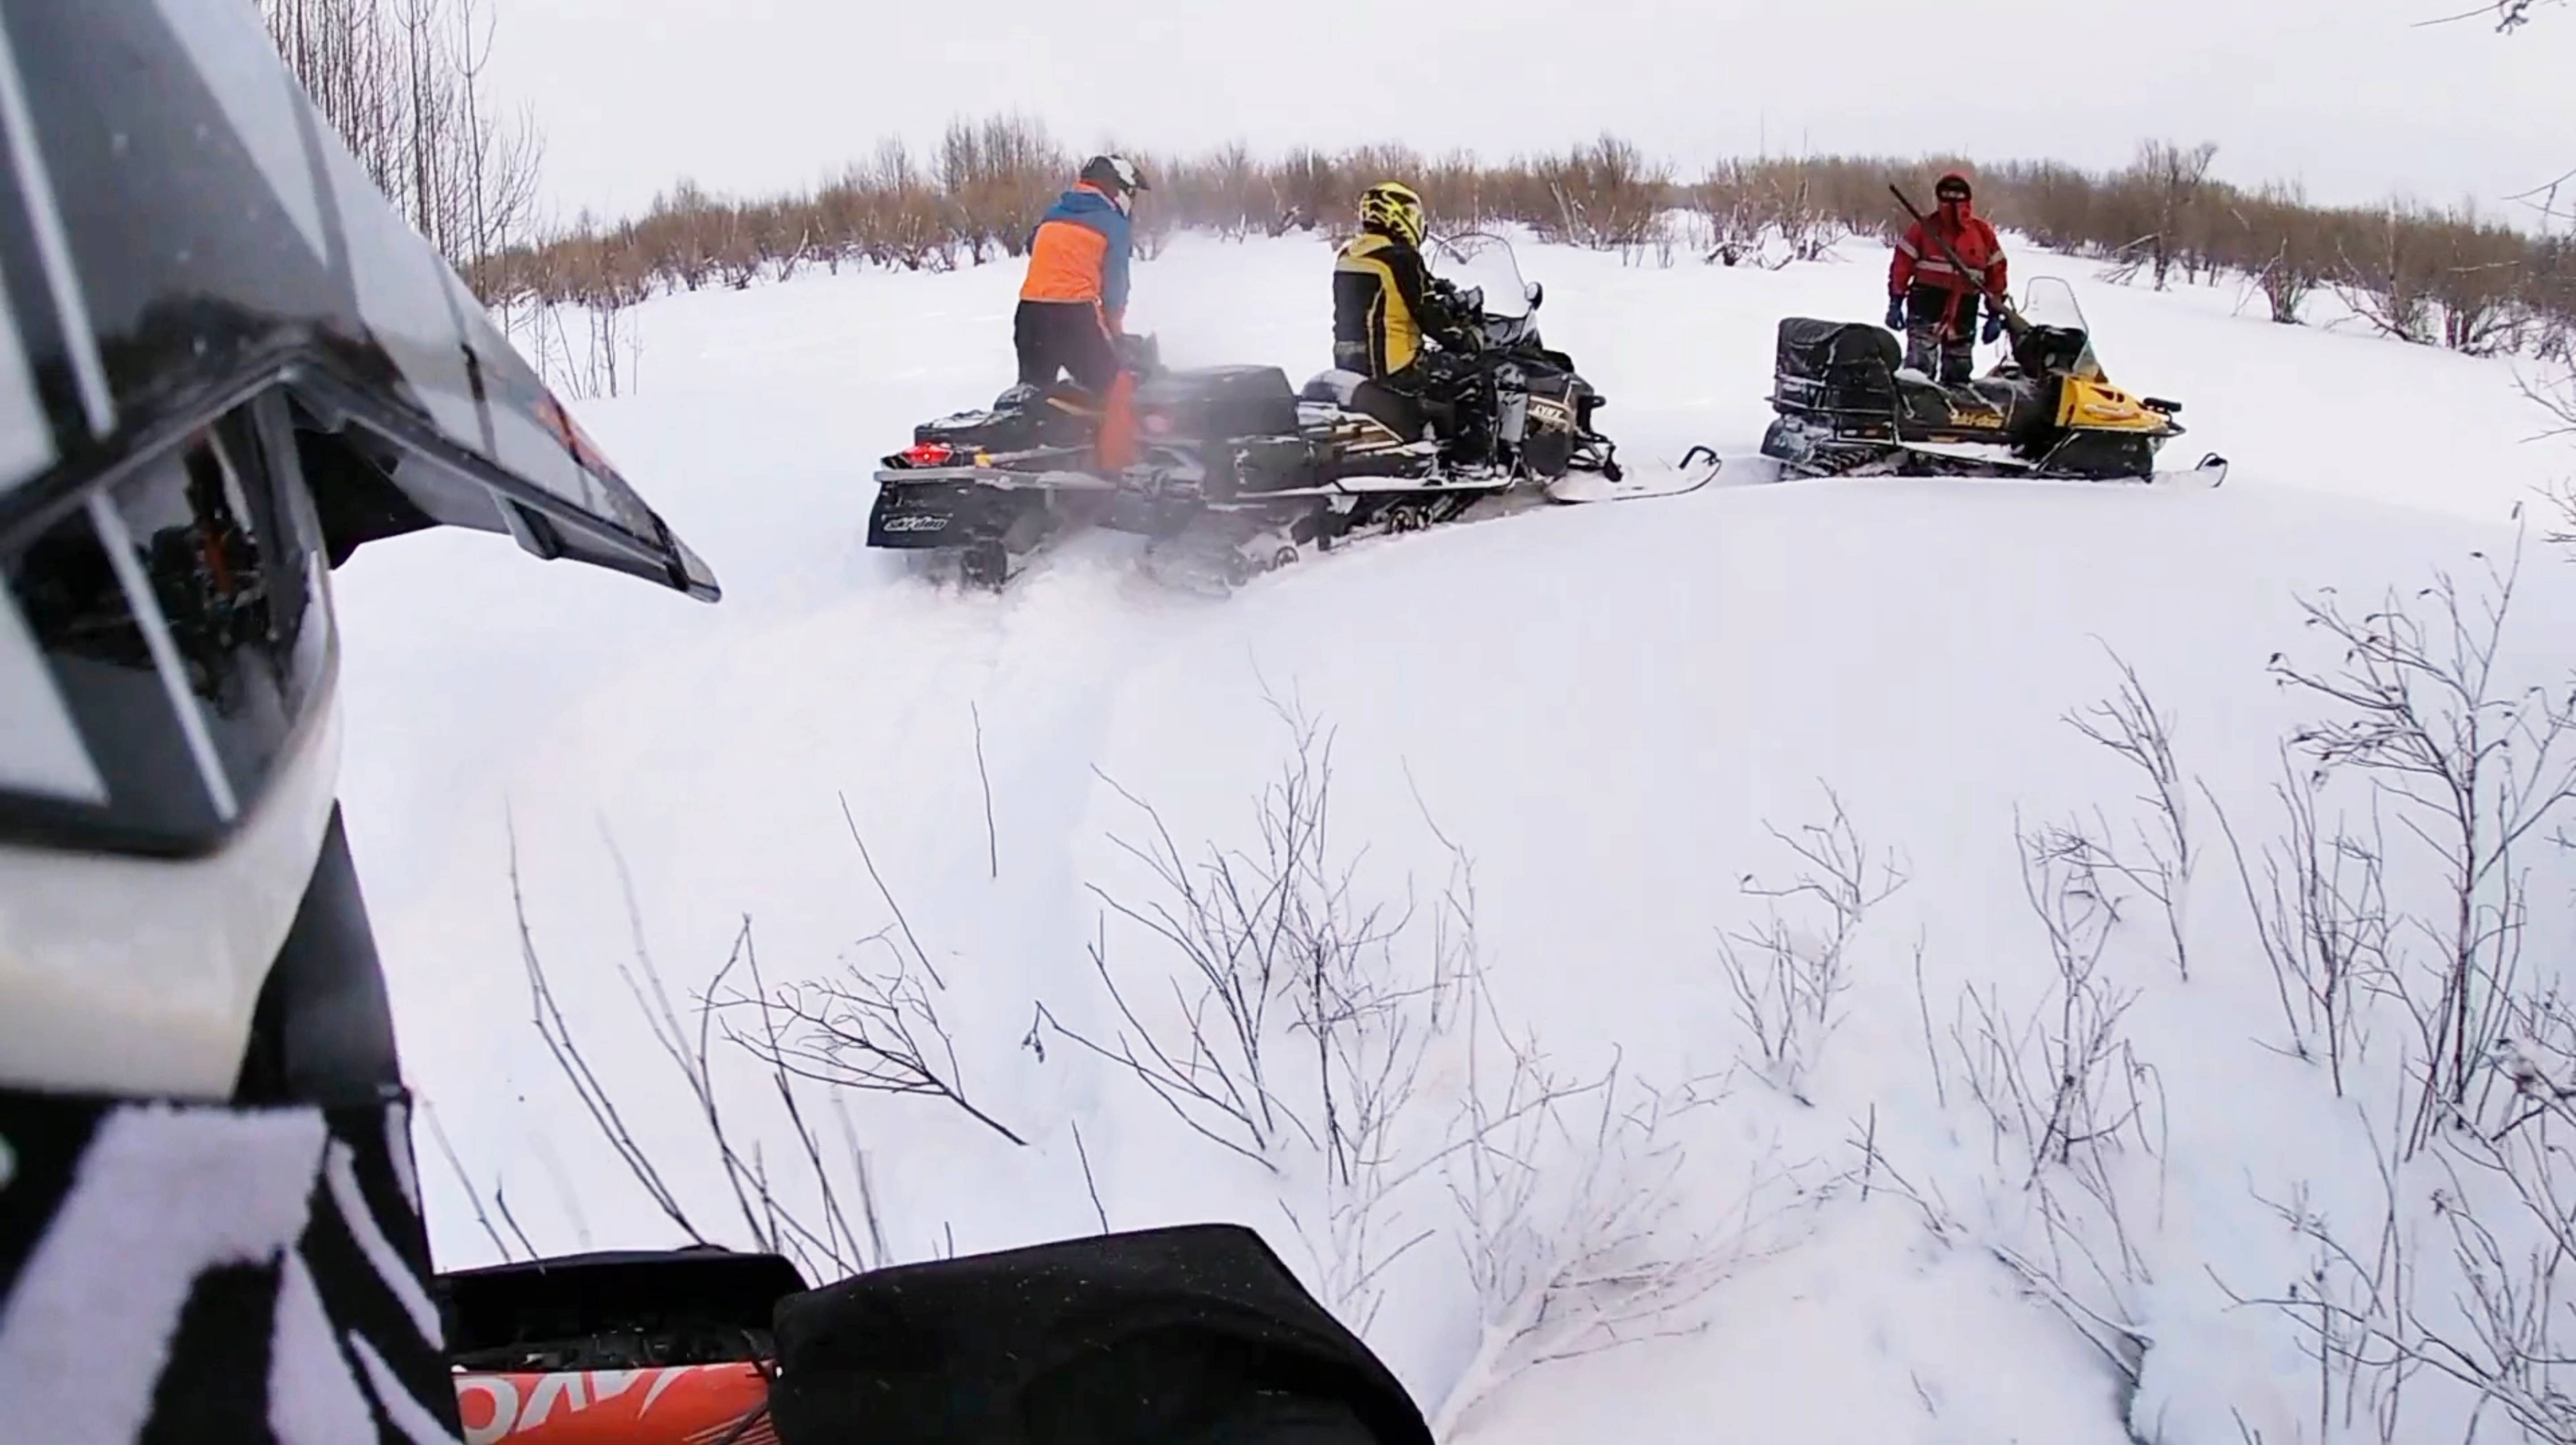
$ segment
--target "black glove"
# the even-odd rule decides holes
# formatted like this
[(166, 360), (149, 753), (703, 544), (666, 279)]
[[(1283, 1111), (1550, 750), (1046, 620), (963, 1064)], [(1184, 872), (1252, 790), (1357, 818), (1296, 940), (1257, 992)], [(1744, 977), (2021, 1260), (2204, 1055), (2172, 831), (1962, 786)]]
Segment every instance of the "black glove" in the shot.
[(1989, 307), (1981, 334), (1981, 339), (1984, 343), (1991, 344), (1997, 341), (2005, 331), (2005, 320), (2002, 311)]
[(1905, 311), (1907, 302), (1903, 296), (1891, 297), (1885, 321), (1885, 325), (1891, 330), (1902, 331), (1907, 330)]

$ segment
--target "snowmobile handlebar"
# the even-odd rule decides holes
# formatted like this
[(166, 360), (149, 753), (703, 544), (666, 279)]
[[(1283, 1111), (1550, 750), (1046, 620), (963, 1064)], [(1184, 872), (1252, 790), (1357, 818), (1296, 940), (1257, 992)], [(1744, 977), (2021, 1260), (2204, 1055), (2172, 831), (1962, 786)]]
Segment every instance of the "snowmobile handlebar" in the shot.
[[(1969, 265), (1925, 213), (1916, 206), (1899, 186), (1891, 183), (1888, 188), (1905, 212), (1917, 223), (1962, 276), (1982, 276), (1984, 269)], [(1987, 292), (1988, 299), (2001, 311), (2007, 330), (2017, 345), (2032, 328), (2032, 324), (2017, 309), (2007, 293)]]

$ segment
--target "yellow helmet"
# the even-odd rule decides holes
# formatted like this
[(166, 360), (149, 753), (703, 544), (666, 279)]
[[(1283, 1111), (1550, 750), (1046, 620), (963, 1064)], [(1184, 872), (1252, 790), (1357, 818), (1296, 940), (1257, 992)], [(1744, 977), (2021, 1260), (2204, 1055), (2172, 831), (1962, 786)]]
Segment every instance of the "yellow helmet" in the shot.
[(1427, 229), (1425, 208), (1421, 198), (1413, 189), (1398, 182), (1384, 181), (1370, 187), (1361, 195), (1360, 217), (1364, 227), (1378, 229), (1413, 246), (1420, 246)]

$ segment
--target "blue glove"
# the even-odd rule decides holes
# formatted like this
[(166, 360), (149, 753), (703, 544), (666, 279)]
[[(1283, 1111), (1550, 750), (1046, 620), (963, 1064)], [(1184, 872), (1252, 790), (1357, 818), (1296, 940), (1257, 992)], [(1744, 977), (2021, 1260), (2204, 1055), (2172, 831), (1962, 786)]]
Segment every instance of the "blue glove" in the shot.
[(2005, 330), (2005, 321), (2001, 311), (1989, 308), (1982, 328), (1981, 339), (1984, 343), (1991, 344), (1997, 341)]
[(1905, 312), (1906, 304), (1904, 296), (1890, 298), (1885, 324), (1890, 330), (1903, 331), (1907, 329)]

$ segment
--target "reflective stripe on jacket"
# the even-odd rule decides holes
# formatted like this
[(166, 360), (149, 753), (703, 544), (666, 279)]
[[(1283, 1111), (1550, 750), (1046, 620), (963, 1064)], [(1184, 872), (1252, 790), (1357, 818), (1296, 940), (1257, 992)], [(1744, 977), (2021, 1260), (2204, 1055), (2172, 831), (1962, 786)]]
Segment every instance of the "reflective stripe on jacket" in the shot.
[[(1996, 297), (2007, 291), (2007, 265), (1997, 233), (1984, 219), (1966, 212), (1957, 231), (1942, 226), (1941, 234), (1972, 270), (1964, 275), (1922, 222), (1913, 223), (1895, 244), (1889, 279), (1890, 295), (1901, 295), (1915, 285), (1931, 285), (1962, 295), (1981, 292)], [(1936, 216), (1930, 224), (1940, 225)]]

